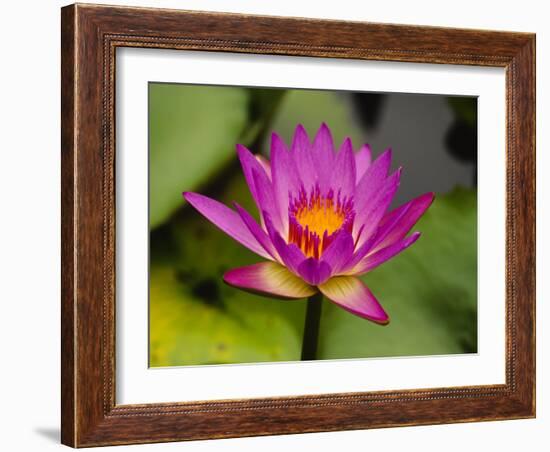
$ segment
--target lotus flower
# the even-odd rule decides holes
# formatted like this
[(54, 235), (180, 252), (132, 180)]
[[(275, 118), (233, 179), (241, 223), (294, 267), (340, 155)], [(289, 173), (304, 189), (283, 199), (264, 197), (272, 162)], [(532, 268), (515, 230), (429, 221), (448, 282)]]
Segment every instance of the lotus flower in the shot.
[(370, 146), (364, 145), (355, 153), (350, 139), (346, 138), (337, 152), (329, 128), (322, 124), (312, 143), (303, 126), (297, 125), (290, 150), (276, 133), (272, 134), (270, 160), (254, 155), (242, 145), (237, 145), (237, 151), (247, 183), (260, 215), (260, 224), (236, 202), (233, 210), (214, 200), (197, 193), (183, 192), (185, 199), (206, 218), (231, 237), (267, 261), (231, 270), (223, 276), (225, 282), (232, 286), (264, 295), (287, 299), (300, 299), (312, 296), (320, 292), (335, 304), (356, 315), (380, 324), (387, 324), (390, 318), (370, 290), (358, 277), (373, 270), (412, 245), (419, 237), (420, 233), (407, 234), (433, 201), (434, 193), (427, 193), (389, 212), (388, 209), (399, 185), (401, 168), (388, 176), (391, 160), (391, 149), (387, 150), (372, 163)]

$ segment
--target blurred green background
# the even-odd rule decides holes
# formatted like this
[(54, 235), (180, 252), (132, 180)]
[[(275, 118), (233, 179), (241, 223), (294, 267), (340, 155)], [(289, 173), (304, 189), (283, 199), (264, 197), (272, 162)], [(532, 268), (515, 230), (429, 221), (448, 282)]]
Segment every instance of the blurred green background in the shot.
[(427, 191), (436, 191), (436, 201), (414, 229), (424, 234), (414, 246), (362, 278), (389, 313), (392, 322), (384, 328), (350, 314), (324, 300), (317, 359), (333, 359), (467, 353), (477, 352), (477, 216), (476, 183), (477, 139), (476, 99), (414, 94), (350, 93), (326, 91), (207, 86), (149, 83), (150, 335), (149, 354), (151, 367), (300, 360), (306, 300), (280, 301), (249, 294), (225, 285), (221, 277), (225, 270), (263, 260), (224, 234), (184, 202), (181, 191), (197, 191), (230, 205), (235, 200), (252, 212), (256, 211), (236, 158), (235, 143), (241, 143), (267, 156), (270, 132), (277, 131), (289, 144), (295, 125), (302, 122), (312, 137), (323, 120), (332, 130), (337, 146), (348, 135), (356, 148), (369, 141), (375, 156), (391, 145), (394, 151), (394, 165), (405, 167), (397, 204)]

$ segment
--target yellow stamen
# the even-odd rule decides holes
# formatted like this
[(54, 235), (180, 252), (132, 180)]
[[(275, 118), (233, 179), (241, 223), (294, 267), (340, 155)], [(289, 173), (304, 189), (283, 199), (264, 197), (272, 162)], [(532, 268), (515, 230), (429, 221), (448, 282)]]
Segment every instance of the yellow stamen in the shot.
[(330, 235), (341, 227), (345, 218), (345, 213), (340, 209), (335, 209), (333, 199), (319, 198), (311, 205), (302, 207), (296, 212), (295, 217), (302, 227), (304, 228), (308, 227), (309, 231), (316, 234), (321, 238), (322, 238), (325, 232)]

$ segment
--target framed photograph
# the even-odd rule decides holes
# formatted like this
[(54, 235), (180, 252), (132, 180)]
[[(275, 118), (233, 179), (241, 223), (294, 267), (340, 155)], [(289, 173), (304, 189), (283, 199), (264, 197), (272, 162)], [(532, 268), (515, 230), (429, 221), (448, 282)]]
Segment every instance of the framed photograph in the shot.
[(79, 447), (524, 418), (535, 417), (535, 38), (534, 34), (74, 4), (62, 9), (62, 443)]

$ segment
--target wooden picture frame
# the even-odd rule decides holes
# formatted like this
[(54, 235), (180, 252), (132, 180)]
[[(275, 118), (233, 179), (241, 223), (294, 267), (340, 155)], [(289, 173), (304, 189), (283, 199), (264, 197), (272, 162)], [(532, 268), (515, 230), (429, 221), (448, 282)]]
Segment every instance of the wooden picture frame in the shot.
[[(62, 8), (62, 435), (62, 443), (76, 447), (342, 430), (425, 424), (528, 418), (535, 416), (535, 38), (533, 34), (320, 20), (75, 4)], [(115, 50), (120, 46), (338, 58), (503, 67), (506, 71), (506, 384), (498, 385), (334, 394), (201, 402), (180, 402), (140, 405), (116, 405), (115, 400), (115, 105)]]

